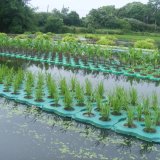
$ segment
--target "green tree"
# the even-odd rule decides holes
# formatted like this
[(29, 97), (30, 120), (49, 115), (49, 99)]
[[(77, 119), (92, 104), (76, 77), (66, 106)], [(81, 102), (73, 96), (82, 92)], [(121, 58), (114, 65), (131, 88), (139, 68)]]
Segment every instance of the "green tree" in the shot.
[(64, 23), (63, 25), (63, 19), (62, 19), (58, 17), (53, 16), (55, 15), (50, 15), (47, 19), (47, 21), (45, 27), (45, 32), (51, 32), (60, 33), (62, 31), (63, 27)]
[(9, 0), (3, 1), (5, 0), (0, 0), (0, 32), (18, 33), (22, 33), (22, 32), (30, 30), (34, 30), (35, 29), (34, 22), (35, 22), (33, 9), (32, 9), (28, 6), (29, 0)]
[(67, 25), (72, 26), (70, 25), (75, 26), (79, 26), (80, 24), (80, 19), (78, 13), (74, 11), (72, 11), (65, 17), (64, 22), (64, 24)]
[(122, 18), (131, 18), (136, 19), (143, 22), (147, 22), (147, 13), (148, 15), (147, 9), (147, 5), (140, 2), (131, 2), (133, 3), (129, 3), (123, 7), (118, 10), (118, 16)]
[(151, 10), (152, 15), (154, 19), (155, 29), (156, 30), (157, 29), (157, 25), (160, 25), (160, 0), (149, 0), (148, 5)]

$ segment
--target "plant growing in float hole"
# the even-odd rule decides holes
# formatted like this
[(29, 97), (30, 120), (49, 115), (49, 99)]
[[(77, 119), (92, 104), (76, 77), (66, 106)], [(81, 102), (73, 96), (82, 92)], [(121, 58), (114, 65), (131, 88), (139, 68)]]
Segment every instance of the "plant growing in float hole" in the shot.
[(92, 112), (93, 108), (92, 104), (89, 100), (86, 105), (86, 111), (88, 112), (84, 113), (88, 115), (88, 116), (92, 116), (94, 114)]
[(136, 117), (138, 121), (142, 121), (143, 120), (142, 117), (143, 108), (142, 104), (139, 104), (136, 108), (137, 116), (138, 117)]
[(29, 71), (26, 75), (25, 86), (26, 98), (32, 98), (32, 89), (34, 86), (34, 77), (32, 73), (30, 72)]
[(150, 102), (149, 97), (145, 97), (147, 98), (143, 98), (143, 110), (144, 114), (149, 114), (150, 104)]
[(101, 108), (100, 111), (100, 116), (101, 114), (100, 120), (105, 121), (109, 121), (110, 119), (110, 107), (108, 103), (104, 103), (106, 104), (102, 104), (100, 108)]
[(154, 92), (152, 95), (152, 107), (155, 111), (158, 107), (158, 98), (156, 93)]
[(56, 83), (54, 79), (52, 78), (51, 74), (48, 74), (46, 80), (47, 87), (49, 95), (49, 98), (54, 98), (54, 96), (56, 89)]
[(67, 83), (65, 78), (61, 78), (60, 82), (59, 86), (60, 84), (61, 94), (64, 95), (65, 93), (65, 92), (68, 88)]
[(43, 74), (39, 73), (37, 79), (38, 77), (38, 79), (35, 92), (35, 100), (41, 102), (39, 101), (43, 101), (43, 95), (44, 95), (43, 91), (44, 81)]
[(54, 99), (55, 105), (59, 105), (59, 94), (57, 86), (55, 89), (54, 96), (53, 95)]
[(128, 105), (128, 101), (127, 96), (128, 98), (127, 94), (128, 95), (124, 88), (125, 87), (117, 86), (114, 91), (113, 94), (116, 98), (120, 107), (122, 108), (120, 109), (124, 108), (122, 109), (127, 109)]
[(23, 76), (24, 74), (22, 70), (20, 68), (14, 78), (13, 83), (13, 93), (16, 94), (18, 93), (18, 89), (19, 90), (23, 80)]
[(121, 115), (121, 110), (122, 108), (121, 103), (118, 98), (117, 96), (112, 93), (111, 92), (108, 96), (109, 104), (110, 106), (113, 110), (112, 114), (115, 115)]
[(127, 91), (123, 90), (122, 94), (121, 92), (121, 97), (119, 97), (119, 101), (121, 106), (122, 106), (122, 109), (127, 110), (129, 105), (129, 97)]
[(155, 124), (159, 126), (160, 126), (160, 108), (156, 108), (154, 112)]
[(13, 68), (9, 70), (8, 70), (7, 74), (5, 78), (4, 85), (4, 91), (9, 92), (9, 89), (12, 82), (12, 80), (14, 73)]
[(65, 91), (64, 98), (64, 106), (65, 104), (64, 109), (67, 110), (73, 110), (72, 104), (73, 104), (72, 94), (69, 90), (68, 87)]
[(0, 69), (0, 84), (2, 84), (5, 78), (6, 74), (8, 71), (9, 70), (8, 67), (7, 67), (4, 65), (2, 65)]
[(76, 77), (72, 77), (71, 80), (71, 91), (74, 92), (76, 88), (76, 85), (77, 81)]
[(79, 82), (77, 82), (75, 89), (75, 95), (78, 102), (78, 104), (76, 105), (82, 106), (86, 105), (84, 104), (85, 100), (84, 98), (83, 87), (82, 88)]
[(91, 82), (87, 79), (85, 81), (85, 91), (87, 96), (91, 96), (92, 94), (92, 86)]
[(134, 112), (133, 108), (129, 107), (128, 106), (127, 115), (127, 124), (126, 125), (130, 128), (134, 128), (137, 126), (133, 123), (134, 119)]
[(19, 79), (17, 78), (17, 74), (13, 81), (13, 93), (16, 94), (18, 93), (18, 90), (20, 86), (19, 83)]
[(101, 82), (98, 84), (97, 91), (101, 97), (102, 98), (103, 98), (104, 92), (104, 86), (102, 82)]
[(154, 119), (152, 118), (150, 113), (146, 115), (145, 116), (145, 128), (143, 130), (146, 132), (151, 133), (155, 133), (156, 132), (155, 125), (155, 117)]
[(129, 91), (130, 99), (130, 104), (134, 106), (136, 106), (138, 101), (138, 97), (137, 90), (135, 88), (131, 88)]

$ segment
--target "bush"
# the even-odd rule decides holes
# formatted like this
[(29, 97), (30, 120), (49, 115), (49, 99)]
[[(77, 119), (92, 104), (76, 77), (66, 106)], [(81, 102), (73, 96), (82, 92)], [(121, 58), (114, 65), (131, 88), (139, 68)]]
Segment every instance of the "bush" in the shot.
[(148, 39), (144, 40), (137, 40), (139, 41), (135, 42), (134, 47), (136, 48), (149, 49), (156, 49), (155, 41), (152, 39)]
[(77, 42), (78, 40), (76, 38), (69, 34), (69, 35), (64, 36), (62, 40), (64, 42)]
[(95, 43), (98, 43), (96, 44), (103, 45), (115, 45), (115, 44), (114, 40), (108, 39), (104, 37), (103, 37)]

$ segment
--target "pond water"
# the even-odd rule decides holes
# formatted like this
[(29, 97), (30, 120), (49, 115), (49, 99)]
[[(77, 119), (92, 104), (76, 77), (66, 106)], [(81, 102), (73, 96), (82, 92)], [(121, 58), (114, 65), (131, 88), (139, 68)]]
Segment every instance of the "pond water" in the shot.
[[(83, 124), (70, 119), (62, 118), (53, 114), (47, 113), (35, 108), (15, 103), (15, 102), (0, 98), (0, 139), (1, 143), (0, 152), (0, 158), (4, 160), (58, 160), (62, 159), (69, 160), (84, 159), (88, 160), (90, 159), (95, 160), (99, 159), (106, 160), (114, 159), (115, 160), (126, 160), (133, 159), (137, 160), (142, 159), (160, 159), (160, 145), (142, 141), (132, 137), (123, 136), (108, 130), (100, 129), (94, 127), (90, 125)], [(20, 67), (35, 72), (39, 71), (52, 73), (58, 79), (60, 75), (66, 77), (69, 79), (74, 75), (83, 83), (86, 78), (90, 79), (95, 86), (99, 81), (103, 81), (106, 90), (110, 90), (117, 85), (121, 85), (127, 88), (133, 86), (139, 91), (140, 95), (149, 95), (155, 90), (159, 96), (160, 92), (159, 84), (147, 81), (112, 75), (99, 73), (95, 73), (79, 70), (72, 70), (72, 69), (41, 64), (24, 61), (13, 61), (9, 59), (1, 59), (0, 63), (6, 63), (11, 66)]]
[(120, 135), (110, 131), (106, 130), (99, 129), (94, 127), (76, 122), (69, 119), (64, 119), (53, 114), (46, 113), (34, 108), (21, 105), (1, 98), (0, 111), (0, 137), (1, 141), (0, 154), (1, 159), (6, 160), (29, 160), (27, 159), (34, 160), (55, 160), (64, 159), (68, 160), (81, 159), (90, 159), (94, 160), (99, 159), (105, 160), (110, 159), (119, 159), (123, 160), (130, 159), (158, 159), (160, 155), (159, 151), (160, 147), (158, 144), (154, 144), (141, 141), (137, 139)]

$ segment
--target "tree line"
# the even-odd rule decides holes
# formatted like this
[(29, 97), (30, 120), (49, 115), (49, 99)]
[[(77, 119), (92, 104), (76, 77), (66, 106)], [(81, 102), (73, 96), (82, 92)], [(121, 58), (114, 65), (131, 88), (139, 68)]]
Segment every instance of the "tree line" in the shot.
[(126, 31), (135, 31), (146, 32), (144, 31), (152, 32), (157, 31), (155, 32), (160, 32), (160, 0), (149, 0), (147, 4), (144, 4), (140, 2), (135, 2), (129, 3), (122, 7), (117, 9), (115, 6), (104, 6), (97, 9), (93, 9), (84, 17), (80, 18), (79, 14), (75, 11), (69, 11), (69, 9), (64, 7), (60, 10), (55, 9), (51, 12), (36, 12), (36, 9), (29, 7), (30, 0), (0, 0), (0, 32), (13, 33), (22, 33), (28, 31), (35, 32), (39, 31), (44, 32), (52, 32), (59, 33), (72, 32), (76, 32), (73, 30), (77, 27), (81, 28), (80, 32), (92, 32), (94, 33), (96, 29), (120, 29)]

